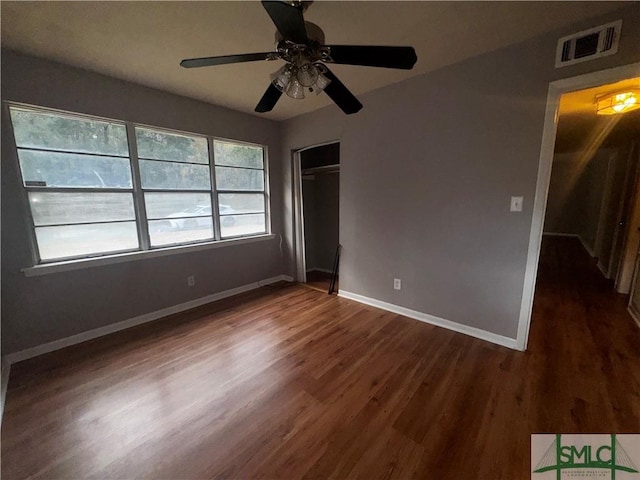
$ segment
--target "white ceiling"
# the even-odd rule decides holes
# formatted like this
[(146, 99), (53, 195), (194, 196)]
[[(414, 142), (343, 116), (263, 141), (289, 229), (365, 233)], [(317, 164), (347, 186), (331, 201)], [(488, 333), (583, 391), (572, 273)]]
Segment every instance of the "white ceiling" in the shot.
[[(270, 74), (280, 66), (281, 61), (248, 63), (186, 70), (178, 65), (183, 58), (269, 51), (273, 50), (275, 28), (260, 3), (252, 1), (214, 2), (124, 2), (114, 1), (44, 2), (1, 1), (2, 45), (12, 49), (249, 113), (255, 114), (253, 109), (267, 87)], [(417, 50), (418, 62), (412, 71), (336, 65), (331, 69), (356, 95), (424, 73), (624, 6), (626, 2), (422, 2), (372, 1), (340, 2), (320, 0), (312, 3), (304, 18), (323, 27), (327, 44), (412, 45)], [(278, 121), (320, 108), (331, 103), (326, 95), (312, 95), (303, 100), (293, 100), (283, 96), (272, 113), (261, 115)]]

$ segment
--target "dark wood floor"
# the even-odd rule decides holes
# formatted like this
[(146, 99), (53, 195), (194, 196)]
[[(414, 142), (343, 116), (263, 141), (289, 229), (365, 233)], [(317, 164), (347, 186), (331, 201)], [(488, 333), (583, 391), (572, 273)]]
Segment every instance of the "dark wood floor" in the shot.
[(2, 428), (2, 479), (30, 478), (317, 478), (530, 479), (530, 434), (537, 432), (640, 432), (640, 330), (626, 313), (624, 297), (614, 294), (578, 243), (568, 238), (545, 240), (528, 353), (521, 353), (299, 286), (270, 287), (13, 366)]
[[(326, 293), (328, 293), (330, 287), (332, 275), (328, 273), (324, 272), (316, 271), (310, 271), (306, 273), (306, 285), (319, 291)], [(339, 279), (336, 279), (335, 287), (333, 292), (337, 292), (339, 288)]]

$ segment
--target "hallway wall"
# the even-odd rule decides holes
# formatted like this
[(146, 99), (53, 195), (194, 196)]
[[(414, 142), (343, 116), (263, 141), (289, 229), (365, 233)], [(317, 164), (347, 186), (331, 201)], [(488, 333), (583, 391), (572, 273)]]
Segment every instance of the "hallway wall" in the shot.
[(545, 233), (567, 234), (580, 236), (590, 249), (594, 251), (607, 175), (611, 159), (616, 157), (616, 150), (607, 148), (598, 150), (591, 158), (585, 159), (583, 152), (559, 153), (554, 156), (551, 178), (548, 195), (544, 229)]
[[(544, 229), (545, 234), (565, 234), (578, 236), (589, 253), (598, 258), (601, 270), (609, 279), (616, 276), (620, 251), (624, 242), (625, 229), (619, 230), (618, 223), (621, 219), (621, 211), (626, 211), (635, 180), (636, 160), (630, 161), (630, 150), (639, 133), (640, 116), (635, 111), (615, 119), (608, 117), (599, 117), (586, 122), (583, 129), (573, 133), (580, 136), (579, 147), (566, 152), (557, 141), (548, 195)], [(591, 151), (590, 143), (604, 123), (612, 121), (616, 123), (597, 149)], [(565, 122), (570, 123), (561, 115), (558, 127), (558, 136), (562, 135)]]

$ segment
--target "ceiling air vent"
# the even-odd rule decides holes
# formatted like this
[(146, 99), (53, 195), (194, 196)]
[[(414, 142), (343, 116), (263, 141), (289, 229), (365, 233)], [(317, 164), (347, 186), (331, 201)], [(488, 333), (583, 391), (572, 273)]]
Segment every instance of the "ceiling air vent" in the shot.
[(557, 68), (617, 53), (622, 24), (622, 20), (609, 23), (560, 38), (557, 45), (555, 67)]

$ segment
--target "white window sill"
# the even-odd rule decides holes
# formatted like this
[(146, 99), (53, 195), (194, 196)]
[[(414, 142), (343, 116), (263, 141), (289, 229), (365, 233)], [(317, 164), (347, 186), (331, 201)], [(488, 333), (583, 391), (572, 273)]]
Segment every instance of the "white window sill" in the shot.
[(183, 254), (218, 248), (245, 244), (275, 239), (278, 236), (274, 234), (264, 234), (255, 236), (217, 241), (190, 245), (185, 245), (175, 246), (144, 251), (140, 251), (109, 255), (98, 257), (50, 263), (38, 265), (31, 267), (23, 268), (22, 271), (26, 277), (38, 276), (61, 272), (140, 260), (151, 258)]

